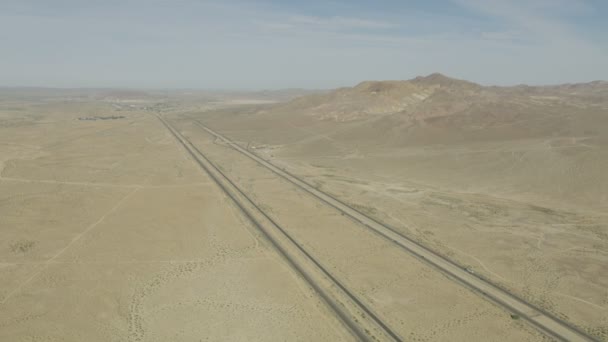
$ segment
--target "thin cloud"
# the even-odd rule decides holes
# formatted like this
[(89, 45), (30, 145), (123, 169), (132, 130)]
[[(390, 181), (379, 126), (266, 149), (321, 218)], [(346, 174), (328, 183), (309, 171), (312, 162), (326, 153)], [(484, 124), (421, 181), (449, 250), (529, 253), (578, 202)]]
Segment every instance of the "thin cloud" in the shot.
[(0, 30), (3, 34), (3, 55), (0, 62), (3, 85), (174, 87), (268, 88), (297, 87), (325, 88), (355, 84), (366, 79), (399, 79), (439, 71), (457, 77), (488, 84), (544, 83), (571, 82), (608, 78), (607, 45), (580, 34), (580, 24), (568, 17), (569, 11), (584, 18), (597, 16), (586, 2), (559, 0), (564, 9), (547, 0), (451, 0), (459, 6), (449, 6), (438, 11), (431, 7), (413, 8), (406, 2), (394, 2), (391, 7), (381, 7), (371, 2), (349, 7), (320, 7), (318, 2), (306, 3), (253, 2), (241, 0), (180, 0), (180, 7), (167, 0), (98, 2), (93, 6), (72, 0), (61, 0), (51, 5), (42, 1), (24, 0), (27, 6), (16, 0), (7, 0), (14, 5), (0, 4)]
[(519, 32), (530, 37), (535, 37), (538, 42), (544, 44), (560, 41), (576, 42), (577, 44), (586, 43), (584, 37), (577, 35), (575, 30), (566, 21), (561, 19), (559, 14), (570, 13), (582, 13), (590, 10), (586, 2), (576, 0), (570, 1), (554, 0), (556, 1), (536, 0), (515, 0), (511, 1), (505, 0), (454, 0), (452, 1), (464, 7), (479, 13), (504, 21), (510, 28), (504, 32)]
[(386, 21), (382, 21), (350, 17), (334, 16), (330, 17), (310, 16), (296, 15), (298, 16), (292, 16), (288, 21), (292, 23), (315, 27), (323, 29), (336, 29), (340, 30), (353, 29), (388, 29), (397, 27), (398, 25)]
[(480, 34), (482, 39), (498, 41), (509, 41), (514, 42), (519, 41), (523, 41), (527, 40), (527, 36), (523, 31), (519, 30), (505, 30), (503, 31), (484, 31)]

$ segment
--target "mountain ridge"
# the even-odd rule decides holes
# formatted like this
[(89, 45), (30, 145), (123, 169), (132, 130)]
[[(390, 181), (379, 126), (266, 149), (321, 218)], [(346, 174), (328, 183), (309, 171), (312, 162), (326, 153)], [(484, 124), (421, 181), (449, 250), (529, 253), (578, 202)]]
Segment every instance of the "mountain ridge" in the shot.
[(439, 73), (434, 73), (426, 76), (420, 76), (407, 80), (363, 81), (352, 87), (344, 87), (325, 93), (299, 97), (275, 107), (276, 111), (307, 115), (319, 120), (330, 120), (340, 122), (361, 120), (398, 113), (408, 113), (417, 117), (442, 116), (456, 113), (473, 105), (499, 103), (521, 106), (565, 104), (569, 106), (598, 106), (608, 108), (608, 82), (603, 81), (545, 86), (530, 86), (526, 85), (510, 86), (485, 86), (472, 82), (449, 77)]

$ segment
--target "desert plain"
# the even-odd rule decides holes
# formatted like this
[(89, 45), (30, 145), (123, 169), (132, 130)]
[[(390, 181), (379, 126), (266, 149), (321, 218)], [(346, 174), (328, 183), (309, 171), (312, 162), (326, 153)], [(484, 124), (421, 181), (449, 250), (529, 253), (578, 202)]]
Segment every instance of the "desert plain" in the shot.
[[(505, 308), (373, 231), (252, 159), (209, 131), (223, 135), (239, 146), (445, 258), (568, 325), (590, 340), (608, 340), (608, 86), (605, 82), (541, 87), (486, 87), (436, 74), (405, 81), (365, 82), (351, 88), (319, 92), (275, 92), (226, 94), (214, 92), (17, 89), (0, 89), (0, 341), (338, 341), (345, 340), (470, 341), (539, 341), (555, 339), (519, 314)], [(285, 252), (264, 233), (279, 227), (293, 240)], [(358, 319), (340, 316), (341, 306), (369, 310)], [(356, 333), (355, 325), (368, 319), (377, 330)], [(331, 295), (340, 292), (354, 305)], [(327, 282), (327, 287), (315, 284), (314, 278)], [(304, 250), (311, 258), (296, 256)]]

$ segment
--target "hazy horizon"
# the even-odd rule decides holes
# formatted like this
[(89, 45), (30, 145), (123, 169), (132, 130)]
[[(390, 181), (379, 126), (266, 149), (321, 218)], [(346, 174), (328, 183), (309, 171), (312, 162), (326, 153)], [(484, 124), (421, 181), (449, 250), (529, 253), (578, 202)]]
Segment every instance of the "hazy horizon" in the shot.
[[(126, 90), (156, 92), (161, 92), (165, 91), (169, 92), (176, 91), (184, 92), (191, 91), (198, 91), (214, 93), (237, 93), (241, 92), (245, 93), (254, 92), (274, 92), (294, 90), (295, 91), (330, 91), (341, 88), (347, 88), (354, 87), (361, 83), (371, 81), (378, 81), (382, 82), (387, 81), (407, 81), (417, 77), (425, 77), (432, 74), (418, 75), (412, 78), (394, 79), (363, 79), (350, 84), (339, 85), (334, 87), (317, 88), (307, 87), (261, 88), (236, 88), (190, 87), (163, 87), (159, 86), (155, 87), (137, 86), (77, 86), (73, 87), (63, 86), (36, 86), (22, 85), (10, 86), (0, 85), (0, 89), (29, 90), (56, 90), (60, 91), (83, 90), (88, 90), (92, 91), (99, 90)], [(529, 86), (533, 87), (538, 86), (554, 86), (570, 84), (586, 84), (596, 82), (608, 82), (606, 79), (599, 79), (584, 81), (545, 83), (533, 84), (523, 83), (503, 84), (483, 83), (465, 79), (460, 80), (476, 83), (483, 86), (509, 87), (520, 86)], [(455, 78), (448, 74), (438, 73), (450, 78)]]
[(336, 1), (329, 3), (315, 0), (305, 3), (268, 0), (254, 2), (209, 0), (205, 1), (92, 1), (85, 4), (72, 0), (52, 2), (7, 0), (0, 4), (0, 25), (4, 46), (0, 62), (0, 87), (90, 88), (248, 90), (284, 89), (288, 88), (325, 89), (353, 85), (365, 80), (407, 79), (436, 72), (486, 85), (536, 85), (585, 82), (608, 79), (608, 39), (605, 35), (608, 25), (603, 19), (608, 12), (608, 4), (598, 1), (519, 1), (493, 0), (409, 1)]

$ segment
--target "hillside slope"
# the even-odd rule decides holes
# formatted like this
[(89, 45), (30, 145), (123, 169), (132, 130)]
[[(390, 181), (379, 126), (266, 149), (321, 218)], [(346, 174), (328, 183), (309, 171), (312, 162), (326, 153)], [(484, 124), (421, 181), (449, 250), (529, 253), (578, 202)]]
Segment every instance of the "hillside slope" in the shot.
[(601, 340), (608, 338), (608, 272), (608, 128), (608, 84), (604, 82), (535, 87), (487, 87), (434, 74), (405, 81), (368, 82), (322, 95), (308, 96), (271, 106), (191, 114), (209, 126), (238, 141), (249, 149), (351, 205), (447, 256), (474, 272), (492, 280), (560, 317), (565, 318)]
[(456, 190), (477, 192), (529, 201), (543, 200), (552, 205), (560, 204), (599, 209), (608, 209), (608, 112), (608, 82), (597, 81), (589, 83), (531, 87), (525, 85), (510, 87), (485, 86), (436, 74), (404, 81), (363, 82), (353, 88), (341, 88), (329, 93), (301, 97), (285, 103), (254, 109), (205, 114), (215, 127), (231, 134), (234, 138), (264, 147), (270, 157), (306, 159), (319, 165), (372, 171), (378, 174), (389, 174), (400, 179), (434, 185)]

